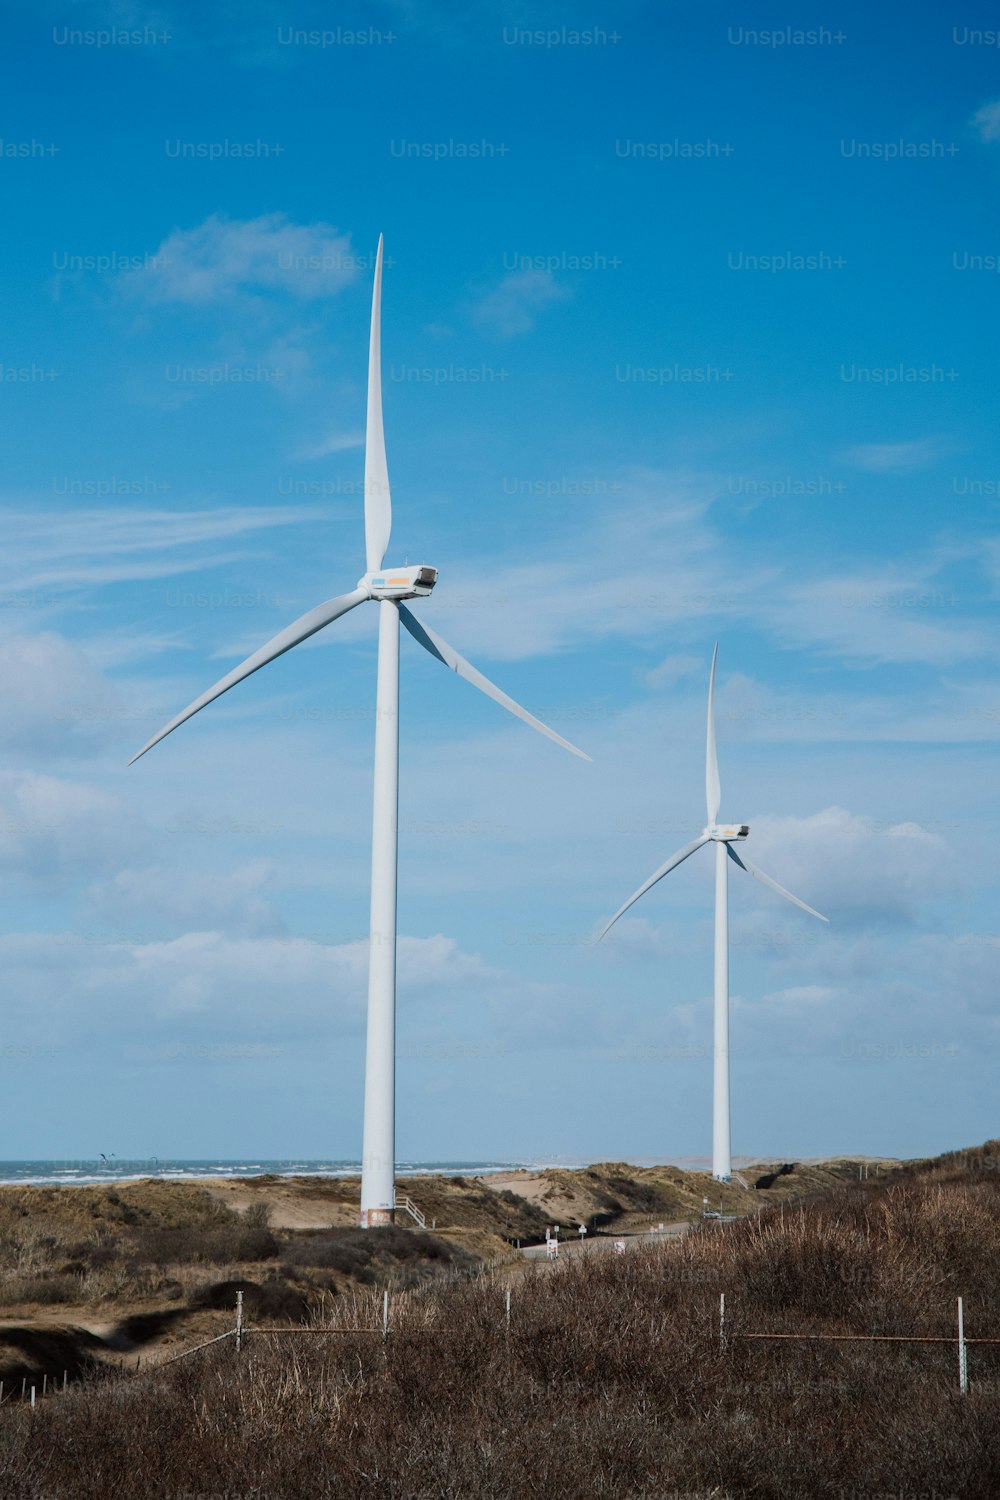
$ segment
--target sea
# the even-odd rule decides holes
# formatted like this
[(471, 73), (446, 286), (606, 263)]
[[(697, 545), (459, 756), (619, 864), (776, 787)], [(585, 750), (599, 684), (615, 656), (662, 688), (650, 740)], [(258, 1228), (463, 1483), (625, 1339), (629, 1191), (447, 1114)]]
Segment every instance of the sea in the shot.
[[(218, 1158), (195, 1160), (150, 1158), (146, 1159), (120, 1159), (113, 1155), (99, 1155), (96, 1159), (0, 1161), (0, 1184), (40, 1185), (82, 1185), (151, 1178), (194, 1181), (207, 1178), (238, 1178), (271, 1175), (283, 1176), (352, 1177), (361, 1175), (361, 1163), (357, 1160), (329, 1159), (279, 1159), (237, 1160)], [(544, 1166), (567, 1166), (580, 1164), (575, 1160), (554, 1159), (543, 1162), (494, 1161), (454, 1161), (398, 1162), (396, 1176), (455, 1175), (476, 1175), (527, 1168), (537, 1170)]]
[[(359, 1177), (362, 1165), (358, 1159), (243, 1159), (209, 1158), (201, 1160), (150, 1158), (120, 1158), (113, 1153), (88, 1159), (51, 1159), (0, 1161), (0, 1184), (49, 1185), (82, 1185), (152, 1178), (195, 1181), (207, 1178), (238, 1178), (271, 1175), (282, 1176)], [(396, 1177), (417, 1177), (429, 1175), (470, 1176), (518, 1170), (540, 1171), (546, 1168), (579, 1168), (608, 1158), (553, 1156), (530, 1160), (436, 1160), (421, 1162), (396, 1162)], [(670, 1165), (705, 1170), (711, 1165), (708, 1157), (629, 1157), (630, 1164), (638, 1166)], [(762, 1158), (734, 1158), (737, 1167)]]

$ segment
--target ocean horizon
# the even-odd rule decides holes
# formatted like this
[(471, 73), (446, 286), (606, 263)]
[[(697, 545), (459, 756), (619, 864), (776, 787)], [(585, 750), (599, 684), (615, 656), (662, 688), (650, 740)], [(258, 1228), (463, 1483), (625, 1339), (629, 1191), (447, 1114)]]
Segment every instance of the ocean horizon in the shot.
[[(155, 1178), (190, 1180), (225, 1177), (282, 1176), (351, 1177), (360, 1175), (361, 1164), (359, 1159), (305, 1158), (268, 1159), (264, 1158), (232, 1159), (213, 1157), (203, 1159), (125, 1158), (99, 1155), (89, 1159), (49, 1159), (0, 1161), (0, 1185), (74, 1185)], [(506, 1161), (426, 1161), (397, 1163), (397, 1176), (448, 1175), (478, 1174), (551, 1165), (570, 1165), (566, 1160), (537, 1163)]]
[[(329, 1158), (258, 1158), (236, 1159), (210, 1157), (202, 1159), (128, 1158), (100, 1154), (95, 1158), (59, 1159), (20, 1159), (0, 1162), (0, 1185), (50, 1186), (59, 1185), (83, 1185), (157, 1178), (176, 1180), (273, 1176), (357, 1177), (361, 1172), (361, 1160)], [(661, 1156), (609, 1157), (555, 1155), (537, 1159), (435, 1160), (397, 1162), (396, 1178), (436, 1175), (454, 1176), (479, 1175), (519, 1170), (540, 1171), (549, 1168), (578, 1169), (603, 1161), (622, 1160), (635, 1167), (669, 1166), (698, 1171), (710, 1170), (710, 1157), (665, 1157)], [(779, 1160), (778, 1156), (733, 1157), (735, 1170)], [(811, 1159), (799, 1157), (799, 1164)]]

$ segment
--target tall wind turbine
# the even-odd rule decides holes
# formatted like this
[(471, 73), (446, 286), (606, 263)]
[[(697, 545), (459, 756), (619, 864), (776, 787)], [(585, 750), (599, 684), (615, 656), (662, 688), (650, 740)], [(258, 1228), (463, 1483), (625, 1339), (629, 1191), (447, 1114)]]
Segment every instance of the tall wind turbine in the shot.
[(721, 797), (714, 719), (714, 693), (718, 643), (712, 657), (708, 703), (706, 763), (706, 802), (708, 823), (702, 835), (675, 853), (624, 903), (596, 937), (599, 942), (623, 914), (654, 885), (706, 843), (715, 843), (714, 1027), (713, 1114), (713, 1177), (724, 1182), (731, 1179), (729, 1032), (728, 889), (728, 866), (730, 861), (821, 921), (829, 920), (782, 887), (732, 846), (748, 838), (749, 825), (717, 823)]
[(380, 364), (380, 315), (383, 245), (380, 235), (375, 268), (370, 337), (364, 495), (366, 572), (352, 591), (322, 603), (296, 620), (195, 700), (149, 740), (132, 759), (131, 764), (188, 719), (238, 683), (363, 602), (377, 600), (379, 608), (371, 886), (369, 974), (361, 1201), (361, 1227), (392, 1224), (395, 1210), (395, 1143), (394, 1110), (398, 768), (399, 623), (432, 656), (526, 723), (583, 760), (591, 759), (506, 695), (428, 627), (420, 623), (402, 601), (431, 594), (438, 571), (429, 565), (383, 568), (391, 530), (391, 502), (383, 427)]

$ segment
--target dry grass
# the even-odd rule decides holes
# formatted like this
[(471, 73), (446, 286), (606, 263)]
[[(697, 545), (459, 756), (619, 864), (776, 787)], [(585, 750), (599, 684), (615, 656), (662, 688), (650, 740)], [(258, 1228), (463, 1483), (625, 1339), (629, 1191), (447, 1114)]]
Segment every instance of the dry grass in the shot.
[(120, 1310), (154, 1301), (191, 1301), (196, 1306), (205, 1306), (205, 1293), (225, 1276), (230, 1280), (262, 1274), (294, 1285), (295, 1294), (323, 1296), (360, 1285), (414, 1286), (428, 1273), (448, 1265), (472, 1266), (477, 1256), (437, 1236), (397, 1228), (374, 1235), (353, 1228), (318, 1232), (274, 1232), (268, 1227), (266, 1205), (257, 1204), (241, 1215), (206, 1196), (207, 1209), (182, 1222), (165, 1221), (130, 1208), (117, 1230), (101, 1214), (80, 1238), (78, 1220), (57, 1217), (61, 1204), (47, 1217), (36, 1203), (28, 1214), (8, 1214), (6, 1227), (0, 1234), (0, 1308), (47, 1308), (62, 1305)]
[[(0, 1419), (0, 1493), (8, 1500), (104, 1500), (110, 1492), (161, 1500), (220, 1495), (247, 1500), (347, 1497), (521, 1497), (528, 1494), (690, 1500), (851, 1500), (854, 1496), (993, 1500), (1000, 1491), (1000, 1351), (970, 1350), (971, 1391), (959, 1396), (954, 1345), (766, 1344), (739, 1339), (748, 1329), (954, 1333), (955, 1296), (965, 1295), (970, 1336), (1000, 1331), (1000, 1192), (995, 1153), (912, 1174), (888, 1186), (854, 1185), (801, 1208), (772, 1209), (757, 1219), (705, 1227), (678, 1243), (633, 1245), (621, 1259), (589, 1251), (556, 1269), (540, 1265), (514, 1285), (512, 1325), (504, 1329), (504, 1283), (489, 1274), (395, 1296), (390, 1340), (368, 1333), (251, 1337), (239, 1358), (230, 1343), (136, 1378), (106, 1378), (46, 1402), (34, 1415), (17, 1404)], [(336, 1326), (377, 1327), (380, 1296), (338, 1299)], [(727, 1291), (733, 1338), (723, 1351), (717, 1329), (718, 1291)]]

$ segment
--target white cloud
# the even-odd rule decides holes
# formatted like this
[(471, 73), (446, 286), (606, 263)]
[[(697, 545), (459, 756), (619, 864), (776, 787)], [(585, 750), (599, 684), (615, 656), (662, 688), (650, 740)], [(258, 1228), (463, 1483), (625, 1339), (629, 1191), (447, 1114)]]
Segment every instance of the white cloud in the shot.
[(113, 869), (135, 852), (141, 837), (140, 826), (121, 799), (88, 785), (26, 771), (0, 771), (0, 870), (14, 880), (21, 891), (25, 888), (59, 889), (69, 885), (82, 874)]
[(301, 460), (317, 460), (333, 454), (363, 447), (366, 435), (362, 431), (352, 432), (335, 431), (316, 441), (301, 448), (296, 457)]
[[(843, 932), (912, 923), (928, 902), (943, 895), (954, 895), (962, 889), (958, 863), (946, 841), (911, 821), (889, 825), (835, 806), (806, 818), (749, 814), (750, 836), (745, 846), (746, 856), (773, 879), (830, 919), (827, 926), (799, 910), (764, 884), (731, 866), (731, 944), (762, 952), (809, 952), (811, 964), (817, 951), (844, 942)], [(614, 962), (676, 956), (687, 948), (691, 926), (670, 927), (670, 898), (663, 897), (643, 912), (648, 896), (619, 921), (597, 951), (617, 951)], [(663, 883), (672, 882), (673, 900), (691, 901), (691, 880), (697, 876), (705, 888), (705, 918), (710, 926), (712, 909), (707, 883), (710, 868), (705, 851), (699, 851)], [(687, 834), (672, 832), (662, 837), (658, 863), (687, 841)], [(648, 870), (637, 869), (635, 884), (657, 867), (653, 862)]]
[(4, 708), (0, 720), (0, 745), (7, 751), (39, 754), (66, 754), (94, 747), (109, 739), (112, 724), (123, 716), (123, 701), (119, 692), (103, 677), (85, 653), (53, 631), (33, 635), (19, 635), (0, 642), (0, 669), (4, 685)]
[[(961, 887), (958, 863), (946, 841), (912, 821), (890, 824), (834, 806), (805, 819), (768, 816), (750, 819), (751, 832), (746, 851), (772, 878), (830, 918), (832, 932), (845, 924), (865, 926), (889, 922), (912, 922), (925, 903), (937, 897), (957, 894)], [(794, 915), (794, 910), (778, 896), (754, 881), (755, 897), (748, 889), (751, 884), (741, 873), (741, 899), (769, 912), (784, 908)]]
[(571, 294), (569, 290), (557, 284), (550, 271), (531, 269), (508, 274), (475, 304), (472, 313), (474, 323), (505, 338), (529, 331), (534, 325), (537, 315), (551, 303), (567, 299)]
[[(686, 477), (644, 470), (626, 476), (619, 502), (598, 514), (592, 526), (568, 532), (553, 561), (495, 563), (484, 588), (481, 564), (449, 568), (426, 610), (426, 621), (449, 638), (453, 627), (458, 633), (453, 643), (459, 650), (485, 650), (497, 660), (515, 660), (607, 638), (660, 638), (666, 626), (702, 617), (716, 630), (719, 620), (746, 611), (746, 599), (779, 577), (776, 567), (755, 567), (726, 548), (708, 520), (709, 500), (704, 491), (692, 494)], [(643, 568), (636, 573), (636, 536), (643, 537)]]
[(675, 686), (681, 681), (704, 672), (707, 680), (708, 662), (702, 658), (690, 655), (669, 655), (659, 665), (643, 674), (643, 680), (648, 687), (658, 690), (665, 690)]
[(216, 213), (192, 229), (173, 231), (156, 250), (151, 266), (131, 273), (122, 279), (125, 291), (152, 305), (176, 303), (201, 306), (244, 294), (280, 293), (307, 300), (332, 297), (356, 277), (360, 259), (351, 252), (349, 236), (322, 222), (299, 226), (277, 211), (252, 220), (230, 220)]
[[(172, 1039), (295, 1042), (358, 1034), (364, 1029), (369, 948), (366, 941), (333, 946), (302, 938), (229, 936), (213, 931), (193, 931), (171, 941), (103, 942), (74, 932), (0, 936), (0, 958), (9, 990), (18, 995), (32, 1034), (57, 1036), (63, 1046), (84, 1046), (109, 1035), (125, 1043), (140, 1038), (155, 1049)], [(455, 940), (439, 934), (428, 938), (398, 938), (399, 1013), (421, 1046), (461, 1037), (489, 1035), (505, 1048), (579, 1040), (582, 1019), (590, 1017), (577, 996), (554, 986), (530, 982), (485, 964), (477, 955), (463, 951)]]
[[(995, 978), (998, 938), (991, 934), (932, 932), (919, 934), (901, 942), (887, 943), (884, 934), (856, 933), (830, 934), (831, 941), (806, 947), (789, 947), (775, 957), (775, 973), (808, 974), (809, 981), (734, 1002), (734, 1034), (745, 1052), (825, 1055), (855, 1069), (862, 1065), (906, 1067), (919, 1063), (939, 1069), (955, 1067), (957, 1059), (992, 1050), (1000, 1034)], [(864, 1087), (855, 1072), (856, 1087)]]
[(943, 446), (939, 438), (927, 438), (908, 442), (860, 444), (847, 449), (841, 456), (845, 463), (874, 473), (908, 473), (929, 467), (942, 456)]
[(938, 582), (940, 566), (952, 559), (927, 555), (907, 567), (894, 564), (864, 567), (774, 589), (752, 607), (755, 616), (791, 644), (816, 646), (848, 662), (908, 662), (947, 666), (983, 655), (989, 650), (990, 632), (963, 618), (962, 602), (953, 589)]
[(901, 697), (881, 677), (864, 693), (825, 688), (823, 677), (813, 672), (804, 674), (796, 684), (775, 688), (769, 682), (737, 672), (723, 678), (717, 690), (717, 722), (721, 734), (736, 734), (742, 742), (784, 745), (830, 742), (888, 742), (917, 744), (995, 741), (1000, 733), (1000, 688), (993, 679), (955, 681), (951, 676), (927, 685), (921, 693)]
[[(496, 562), (484, 587), (481, 566), (446, 566), (425, 618), (461, 651), (480, 651), (498, 660), (514, 660), (613, 638), (657, 640), (669, 628), (699, 623), (709, 641), (734, 623), (762, 628), (786, 646), (819, 648), (853, 666), (882, 662), (912, 662), (944, 667), (991, 653), (992, 634), (964, 616), (964, 600), (937, 581), (944, 568), (956, 559), (955, 549), (939, 548), (904, 564), (880, 563), (836, 571), (836, 563), (828, 564), (826, 574), (802, 580), (802, 568), (787, 569), (767, 554), (736, 552), (711, 520), (710, 486), (693, 487), (686, 475), (641, 470), (625, 475), (619, 502), (597, 514), (591, 526), (572, 531), (552, 561)], [(642, 569), (636, 567), (636, 536), (642, 536)]]
[(812, 1009), (834, 999), (838, 992), (830, 986), (812, 985), (803, 985), (773, 992), (766, 1000), (777, 1009), (792, 1009), (798, 1011), (804, 1009)]
[(178, 649), (184, 649), (187, 643), (182, 630), (157, 632), (134, 629), (125, 634), (119, 629), (106, 631), (89, 636), (87, 640), (87, 653), (92, 662), (102, 670), (111, 670), (132, 665)]
[(257, 532), (281, 526), (321, 521), (322, 514), (306, 507), (225, 507), (200, 511), (121, 509), (88, 510), (73, 513), (6, 510), (4, 514), (8, 590), (26, 595), (36, 590), (41, 603), (55, 604), (43, 591), (171, 576), (224, 564), (245, 553), (245, 540)]
[(181, 868), (158, 867), (120, 870), (110, 881), (89, 887), (83, 894), (81, 906), (86, 919), (106, 923), (117, 933), (130, 932), (138, 939), (172, 928), (221, 931), (231, 935), (262, 937), (287, 935), (287, 928), (264, 893), (275, 875), (271, 862), (260, 859), (226, 874)]
[(1000, 100), (994, 100), (983, 105), (973, 116), (971, 122), (978, 131), (981, 139), (986, 142), (994, 142), (1000, 140)]
[[(652, 919), (637, 914), (640, 910), (640, 903), (631, 909), (594, 948), (595, 955), (615, 954), (612, 962), (626, 961), (630, 963), (637, 959), (660, 963), (665, 959), (676, 959), (687, 951), (692, 931), (690, 924), (681, 930), (669, 921), (670, 909), (667, 903), (668, 898), (660, 901), (660, 908)], [(705, 953), (711, 953), (711, 906), (705, 905)], [(594, 925), (597, 931), (613, 912), (613, 907)], [(668, 857), (672, 849), (665, 849), (664, 858)]]
[(32, 1011), (37, 1029), (52, 1028), (68, 1046), (106, 1036), (127, 1039), (140, 1036), (154, 1043), (170, 1037), (291, 1038), (357, 1031), (362, 1020), (367, 944), (357, 944), (337, 949), (302, 939), (228, 937), (212, 931), (196, 931), (168, 941), (106, 943), (74, 932), (55, 934), (31, 933), (0, 938), (6, 973)]
[[(929, 932), (888, 940), (885, 931), (839, 931), (792, 916), (789, 926), (767, 928), (739, 914), (739, 904), (731, 915), (731, 1042), (737, 1072), (743, 1059), (822, 1057), (855, 1069), (862, 1065), (955, 1067), (959, 1058), (990, 1051), (1000, 1037), (995, 975), (1000, 939), (996, 934)], [(630, 1029), (637, 1045), (662, 1049), (664, 1058), (711, 1058), (711, 927), (709, 922), (694, 934), (700, 955), (693, 999), (675, 981), (662, 987), (668, 1010), (630, 1016)], [(623, 947), (622, 957), (636, 973), (636, 956), (670, 960), (674, 971), (684, 974), (684, 948), (666, 944), (645, 953), (641, 944)], [(742, 880), (738, 904), (750, 883)], [(865, 1087), (854, 1071), (854, 1088)]]

